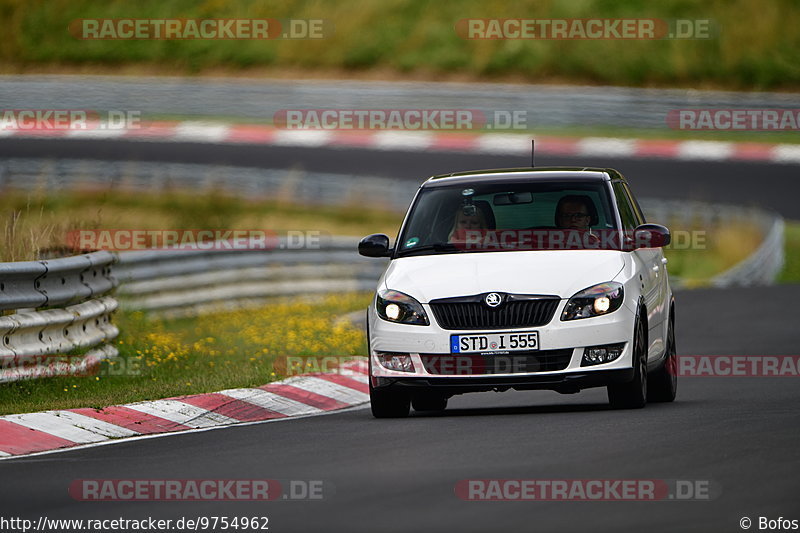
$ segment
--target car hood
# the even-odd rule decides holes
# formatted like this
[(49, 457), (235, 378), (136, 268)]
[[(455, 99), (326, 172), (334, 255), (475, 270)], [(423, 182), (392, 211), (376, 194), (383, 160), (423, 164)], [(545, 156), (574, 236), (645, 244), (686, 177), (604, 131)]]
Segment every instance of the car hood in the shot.
[(613, 280), (625, 265), (626, 253), (612, 250), (560, 250), (556, 251), (523, 251), (441, 254), (406, 257), (392, 260), (384, 276), (384, 284), (386, 288), (405, 292), (425, 304), (434, 299), (477, 294), (494, 291), (507, 293), (557, 295), (563, 298), (569, 298), (577, 292), (595, 284)]

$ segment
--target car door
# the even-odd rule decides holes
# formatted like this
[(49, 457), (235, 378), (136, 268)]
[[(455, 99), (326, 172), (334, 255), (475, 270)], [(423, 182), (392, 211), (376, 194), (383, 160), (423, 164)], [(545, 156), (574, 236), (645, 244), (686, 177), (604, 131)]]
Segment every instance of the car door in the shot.
[[(658, 296), (656, 309), (654, 313), (655, 318), (653, 327), (658, 327), (652, 338), (657, 341), (654, 347), (657, 353), (661, 353), (665, 350), (670, 300), (668, 278), (667, 261), (662, 248), (653, 248), (652, 251), (655, 252), (653, 259), (655, 264), (650, 267), (656, 274), (658, 289)], [(622, 184), (629, 197), (639, 224), (645, 224), (646, 220), (640, 207), (635, 197), (632, 193), (627, 183)]]
[[(663, 353), (663, 332), (661, 331), (663, 298), (661, 282), (665, 274), (662, 262), (663, 255), (660, 248), (642, 248), (631, 252), (638, 270), (643, 288), (642, 292), (647, 310), (648, 334), (648, 359)], [(625, 236), (632, 238), (636, 227), (644, 222), (644, 218), (632, 198), (628, 189), (622, 181), (616, 181), (612, 184)]]

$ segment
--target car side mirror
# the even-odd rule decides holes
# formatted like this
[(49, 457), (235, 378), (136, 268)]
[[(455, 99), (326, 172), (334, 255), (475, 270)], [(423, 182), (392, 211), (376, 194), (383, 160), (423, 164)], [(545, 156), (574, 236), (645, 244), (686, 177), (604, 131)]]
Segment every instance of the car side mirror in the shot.
[(671, 241), (671, 234), (667, 227), (657, 224), (642, 224), (635, 229), (634, 234), (634, 240), (633, 245), (634, 249), (649, 248), (660, 248), (669, 245)]
[(390, 247), (390, 241), (388, 236), (384, 234), (373, 234), (363, 238), (358, 245), (358, 251), (360, 255), (368, 257), (387, 257), (391, 255), (393, 251)]

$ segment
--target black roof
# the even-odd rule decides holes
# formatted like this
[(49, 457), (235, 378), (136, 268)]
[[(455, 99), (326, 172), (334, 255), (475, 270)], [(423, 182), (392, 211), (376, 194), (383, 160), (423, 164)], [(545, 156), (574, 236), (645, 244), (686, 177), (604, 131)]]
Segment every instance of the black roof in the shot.
[(437, 175), (430, 178), (421, 185), (426, 188), (474, 183), (478, 180), (483, 183), (494, 183), (517, 182), (522, 180), (563, 181), (597, 181), (624, 180), (623, 176), (614, 169), (585, 167), (538, 167), (534, 168), (519, 168), (480, 170)]

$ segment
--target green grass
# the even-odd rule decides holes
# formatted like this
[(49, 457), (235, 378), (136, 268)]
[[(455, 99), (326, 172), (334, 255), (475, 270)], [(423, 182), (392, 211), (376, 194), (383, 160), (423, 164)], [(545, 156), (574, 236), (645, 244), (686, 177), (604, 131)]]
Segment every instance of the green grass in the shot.
[[(716, 227), (687, 226), (688, 220), (682, 224), (671, 220), (669, 226), (676, 238), (664, 251), (668, 261), (668, 270), (670, 274), (682, 278), (688, 287), (705, 286), (710, 278), (734, 266), (745, 259), (755, 251), (762, 241), (759, 231), (743, 220)], [(678, 240), (678, 232), (687, 229), (694, 230), (694, 241), (690, 244), (685, 236)]]
[(272, 364), (284, 356), (345, 356), (365, 354), (365, 335), (353, 326), (335, 321), (342, 314), (366, 308), (372, 295), (366, 294), (327, 296), (319, 302), (278, 302), (263, 308), (207, 315), (195, 318), (170, 321), (153, 320), (138, 312), (118, 312), (114, 319), (122, 332), (116, 343), (121, 355), (116, 361), (102, 363), (96, 376), (51, 378), (0, 384), (0, 414), (86, 407), (100, 408), (105, 406), (242, 387), (256, 387), (286, 376), (286, 364)]
[(784, 268), (777, 281), (784, 283), (796, 283), (800, 282), (800, 222), (796, 221), (787, 221), (785, 227), (785, 261)]
[(154, 193), (137, 190), (135, 194), (122, 191), (40, 191), (32, 192), (6, 190), (0, 197), (0, 261), (22, 261), (35, 259), (39, 250), (65, 247), (68, 231), (83, 229), (194, 229), (260, 229), (278, 233), (290, 230), (314, 230), (333, 235), (359, 235), (374, 232), (395, 233), (399, 227), (402, 215), (376, 207), (371, 208), (348, 206), (312, 206), (291, 204), (279, 198), (244, 199), (213, 190), (199, 193), (170, 190)]
[[(337, 77), (365, 75), (383, 79), (502, 79), (529, 82), (557, 82), (643, 86), (686, 86), (743, 89), (796, 89), (800, 84), (800, 32), (800, 8), (795, 0), (694, 0), (665, 0), (657, 3), (644, 0), (440, 0), (356, 0), (335, 2), (316, 0), (220, 0), (200, 3), (193, 0), (107, 0), (0, 0), (0, 16), (5, 22), (4, 44), (0, 51), (0, 66), (5, 72), (64, 71), (71, 68), (83, 72), (191, 74), (196, 73), (229, 74), (248, 72), (270, 76), (308, 77), (308, 72)], [(299, 18), (326, 19), (336, 28), (333, 37), (316, 40), (198, 40), (86, 41), (73, 38), (66, 30), (70, 21), (82, 18), (135, 18)], [(455, 33), (455, 23), (464, 18), (617, 18), (712, 19), (719, 31), (713, 39), (696, 40), (464, 40)]]

